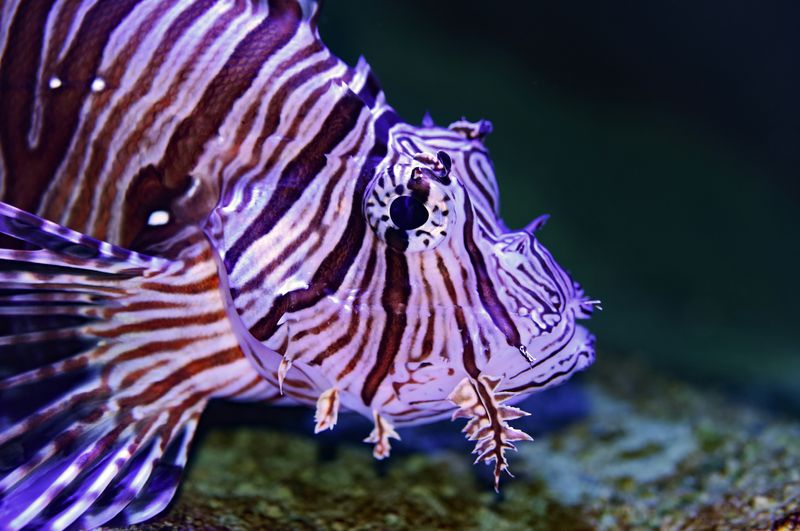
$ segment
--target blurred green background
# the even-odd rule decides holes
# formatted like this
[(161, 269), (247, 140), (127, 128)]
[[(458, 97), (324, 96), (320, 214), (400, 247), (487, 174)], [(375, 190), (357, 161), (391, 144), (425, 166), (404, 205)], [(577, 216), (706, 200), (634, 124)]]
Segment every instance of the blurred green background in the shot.
[(800, 184), (800, 39), (796, 30), (800, 9), (798, 2), (634, 2), (604, 3), (589, 1), (533, 2), (394, 1), (348, 0), (326, 2), (321, 17), (321, 35), (333, 52), (352, 64), (363, 54), (380, 79), (389, 101), (406, 121), (417, 124), (427, 109), (444, 126), (460, 117), (492, 119), (496, 130), (488, 139), (500, 185), (503, 216), (511, 227), (520, 227), (545, 211), (553, 216), (539, 237), (605, 309), (589, 323), (598, 336), (600, 355), (630, 355), (695, 382), (721, 386), (742, 397), (800, 413), (800, 356), (797, 333)]

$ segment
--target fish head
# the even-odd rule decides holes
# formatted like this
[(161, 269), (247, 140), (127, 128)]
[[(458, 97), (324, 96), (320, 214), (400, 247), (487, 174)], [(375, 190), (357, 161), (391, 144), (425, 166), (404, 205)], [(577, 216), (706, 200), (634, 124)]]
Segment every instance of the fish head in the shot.
[(282, 173), (272, 186), (267, 178), (263, 183), (217, 209), (209, 233), (216, 246), (231, 295), (231, 313), (241, 324), (240, 340), (257, 370), (291, 399), (312, 405), (320, 396), (335, 397), (346, 408), (370, 416), (377, 411), (394, 426), (434, 421), (453, 413), (452, 393), (464, 379), (487, 375), (500, 380), (500, 389), (513, 390), (521, 395), (556, 384), (589, 365), (594, 358), (593, 337), (575, 321), (589, 316), (594, 304), (535, 237), (543, 217), (519, 232), (508, 229), (499, 216), (499, 191), (484, 139), (491, 129), (489, 122), (460, 121), (445, 127), (394, 122), (386, 133), (384, 150), (374, 163), (367, 157), (330, 153), (309, 185)]
[[(576, 320), (589, 317), (596, 301), (589, 301), (578, 283), (557, 263), (534, 234), (545, 218), (538, 218), (523, 230), (509, 230), (499, 216), (499, 194), (491, 160), (483, 140), (491, 130), (491, 123), (461, 120), (447, 127), (396, 125), (390, 133), (389, 153), (365, 191), (362, 210), (382, 260), (385, 281), (369, 284), (380, 293), (359, 293), (361, 300), (380, 301), (381, 308), (373, 309), (387, 315), (374, 362), (391, 360), (391, 368), (380, 375), (392, 384), (386, 386), (383, 399), (395, 396), (400, 408), (425, 409), (420, 416), (452, 407), (447, 395), (465, 377), (476, 378), (483, 373), (502, 379), (502, 387), (523, 394), (559, 383), (594, 360), (594, 339)], [(374, 370), (367, 373), (366, 383), (373, 401), (381, 392)]]

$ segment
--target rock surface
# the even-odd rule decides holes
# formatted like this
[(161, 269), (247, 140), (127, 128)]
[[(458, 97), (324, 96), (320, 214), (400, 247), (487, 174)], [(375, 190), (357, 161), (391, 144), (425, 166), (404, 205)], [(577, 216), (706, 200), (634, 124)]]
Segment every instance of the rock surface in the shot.
[[(501, 495), (495, 495), (484, 467), (472, 468), (468, 444), (456, 434), (462, 423), (400, 430), (403, 440), (390, 460), (376, 464), (368, 446), (359, 442), (368, 431), (368, 424), (355, 420), (322, 437), (276, 426), (221, 424), (209, 418), (178, 499), (162, 517), (132, 529), (295, 529), (299, 530), (470, 529), (495, 531), (521, 529), (800, 529), (800, 422), (734, 401), (725, 395), (677, 382), (627, 360), (601, 357), (601, 361), (578, 381), (523, 403), (525, 409), (550, 420), (521, 426), (538, 440), (520, 445), (510, 464), (516, 478), (504, 478)], [(286, 409), (306, 429), (311, 422), (306, 413)]]

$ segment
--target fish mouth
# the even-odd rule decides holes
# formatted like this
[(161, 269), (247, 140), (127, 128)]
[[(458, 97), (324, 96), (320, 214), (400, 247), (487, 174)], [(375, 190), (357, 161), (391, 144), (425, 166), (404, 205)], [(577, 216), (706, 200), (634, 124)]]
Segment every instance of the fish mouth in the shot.
[(577, 372), (587, 369), (595, 360), (595, 336), (584, 327), (579, 325), (574, 325), (574, 331), (566, 342), (537, 356), (535, 362), (524, 367), (508, 377), (508, 383), (513, 386), (508, 390), (514, 392), (541, 390), (561, 383)]

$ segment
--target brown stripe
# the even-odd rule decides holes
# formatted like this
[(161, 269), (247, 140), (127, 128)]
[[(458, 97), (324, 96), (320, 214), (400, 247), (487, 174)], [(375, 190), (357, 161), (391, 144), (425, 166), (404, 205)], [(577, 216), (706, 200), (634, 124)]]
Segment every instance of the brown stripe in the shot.
[(193, 325), (206, 324), (210, 324), (226, 320), (228, 313), (224, 310), (217, 311), (198, 315), (187, 315), (183, 317), (165, 318), (155, 319), (124, 325), (108, 330), (102, 330), (94, 331), (94, 335), (100, 337), (114, 337), (123, 335), (129, 333), (146, 332), (160, 329), (184, 327)]
[(168, 309), (174, 309), (179, 308), (184, 305), (176, 304), (174, 302), (159, 300), (148, 300), (144, 301), (139, 301), (131, 303), (127, 303), (122, 306), (111, 306), (103, 309), (103, 314), (104, 318), (108, 319), (119, 313), (127, 313), (145, 310)]
[[(39, 168), (29, 168), (29, 157), (27, 141), (27, 133), (30, 129), (34, 98), (36, 91), (36, 78), (39, 61), (44, 44), (45, 30), (48, 14), (55, 0), (28, 3), (25, 9), (17, 10), (8, 29), (6, 49), (0, 65), (0, 146), (7, 173), (4, 178), (7, 184), (4, 200), (24, 210), (34, 210), (43, 178), (49, 177)], [(25, 175), (25, 186), (13, 186), (21, 180), (16, 175)]]
[(465, 317), (462, 308), (458, 303), (456, 290), (448, 271), (441, 257), (437, 254), (437, 266), (439, 274), (443, 281), (448, 295), (452, 301), (456, 320), (462, 341), (463, 351), (462, 356), (464, 367), (468, 374), (475, 379), (480, 373), (476, 363), (474, 350), (467, 326)]
[[(326, 199), (319, 204), (313, 217), (305, 224), (305, 228), (293, 241), (282, 247), (280, 254), (268, 263), (261, 267), (258, 274), (244, 284), (240, 289), (242, 292), (260, 288), (263, 284), (265, 277), (283, 263), (303, 244), (307, 242), (313, 232), (319, 230), (325, 213), (330, 206), (328, 198), (332, 197), (334, 188), (338, 185), (347, 167), (346, 162), (358, 153), (368, 129), (366, 121), (362, 128), (358, 139), (353, 149), (347, 152), (339, 162), (339, 167), (330, 177), (321, 196)], [(303, 265), (307, 263), (308, 257), (313, 255), (324, 241), (320, 238), (304, 253), (304, 257), (300, 259), (288, 269), (285, 276), (290, 277)]]
[(271, 230), (283, 217), (327, 164), (326, 156), (350, 134), (356, 125), (361, 112), (365, 107), (362, 101), (353, 93), (346, 93), (336, 102), (315, 136), (310, 140), (296, 157), (286, 165), (267, 203), (260, 214), (225, 254), (225, 263), (229, 273), (233, 270), (237, 261), (257, 238)]
[[(142, 282), (141, 289), (163, 293), (184, 294), (191, 294), (205, 292), (214, 292), (219, 285), (219, 281), (218, 274), (215, 272), (203, 279), (187, 284), (172, 284), (168, 282), (161, 283), (157, 282)], [(176, 276), (180, 273), (176, 273), (172, 276)]]
[(495, 325), (504, 334), (509, 345), (518, 348), (522, 344), (519, 332), (510, 317), (506, 309), (497, 295), (490, 277), (481, 251), (475, 242), (473, 234), (474, 228), (473, 208), (470, 199), (465, 193), (465, 213), (464, 236), (465, 246), (475, 273), (479, 297), (484, 308), (490, 316)]
[(152, 371), (157, 370), (162, 367), (169, 364), (171, 360), (162, 359), (147, 366), (127, 373), (124, 378), (120, 382), (119, 387), (122, 389), (126, 389), (132, 385)]
[(263, 65), (274, 53), (285, 45), (295, 33), (301, 18), (300, 9), (298, 3), (279, 0), (269, 2), (269, 16), (239, 43), (225, 65), (207, 87), (192, 113), (179, 124), (169, 142), (159, 167), (167, 187), (181, 182), (194, 167), (208, 140), (214, 136), (233, 105), (252, 85)]
[(386, 111), (371, 123), (376, 139), (358, 173), (357, 181), (353, 192), (349, 217), (341, 238), (331, 253), (326, 256), (312, 279), (310, 289), (292, 292), (275, 300), (268, 313), (254, 324), (249, 330), (256, 338), (267, 338), (274, 333), (279, 319), (289, 309), (300, 309), (309, 307), (316, 303), (329, 293), (336, 292), (350, 268), (358, 256), (365, 236), (366, 224), (360, 205), (367, 185), (373, 177), (377, 166), (386, 156), (386, 146), (388, 131), (399, 119), (392, 111)]
[(437, 309), (433, 307), (433, 292), (424, 266), (425, 262), (420, 255), (418, 262), (419, 262), (420, 277), (422, 281), (426, 301), (430, 309), (428, 313), (425, 334), (424, 334), (418, 356), (414, 356), (413, 348), (409, 354), (409, 361), (414, 362), (418, 362), (430, 357), (433, 351), (433, 344)]
[(561, 377), (565, 377), (574, 371), (579, 363), (582, 357), (586, 357), (587, 359), (591, 359), (590, 353), (584, 350), (576, 353), (574, 362), (567, 368), (549, 374), (544, 380), (538, 381), (534, 381), (512, 388), (506, 389), (503, 391), (516, 394), (529, 392), (532, 389), (536, 389), (545, 387)]
[(411, 292), (408, 265), (405, 255), (386, 246), (386, 264), (385, 283), (381, 302), (386, 314), (386, 321), (376, 357), (375, 363), (367, 376), (361, 392), (362, 400), (366, 405), (370, 405), (381, 383), (385, 379), (393, 365), (400, 348), (402, 340), (407, 324), (407, 307)]
[[(111, 177), (104, 180), (104, 185), (100, 195), (99, 204), (114, 204), (114, 198), (121, 193), (125, 193), (124, 210), (119, 221), (120, 234), (109, 234), (111, 215), (119, 215), (111, 209), (101, 209), (97, 214), (95, 226), (90, 228), (97, 238), (118, 241), (120, 245), (126, 246), (133, 242), (145, 225), (149, 212), (155, 209), (167, 209), (173, 199), (184, 192), (190, 181), (187, 177), (181, 185), (170, 188), (164, 185), (159, 172), (151, 165), (141, 170), (124, 191), (119, 189), (120, 177), (139, 153), (145, 140), (145, 130), (151, 126), (159, 111), (152, 107), (143, 111), (135, 129), (130, 132), (122, 146), (112, 153), (108, 148), (115, 131), (126, 127), (121, 120), (132, 120), (126, 110), (147, 95), (152, 94), (152, 84), (159, 70), (176, 44), (204, 13), (216, 4), (215, 0), (196, 1), (179, 15), (165, 33), (158, 46), (150, 55), (150, 61), (124, 96), (110, 113), (102, 131), (94, 135), (92, 141), (93, 158), (85, 173), (87, 177), (97, 179), (103, 171), (106, 162), (109, 158), (113, 163), (104, 174)], [(183, 61), (183, 67), (169, 91), (169, 101), (174, 100), (179, 86), (185, 90), (184, 82), (191, 68), (195, 67), (202, 51), (208, 48), (243, 10), (243, 6), (237, 6), (215, 21), (213, 26), (198, 42), (192, 54)], [(136, 32), (136, 36), (126, 47), (121, 57), (117, 58), (105, 74), (112, 85), (119, 86), (124, 75), (131, 68), (130, 57), (149, 36), (150, 25), (157, 20), (170, 5), (162, 2)], [(96, 194), (92, 185), (84, 185), (82, 191), (85, 195), (84, 202), (76, 201), (76, 205), (87, 204), (92, 194)], [(106, 138), (104, 149), (98, 150), (96, 146)], [(155, 103), (164, 106), (165, 98)]]
[[(119, 400), (119, 408), (123, 409), (141, 404), (151, 404), (167, 393), (171, 389), (207, 370), (233, 363), (241, 359), (242, 351), (236, 347), (219, 352), (214, 352), (207, 356), (192, 361), (180, 367), (164, 378), (150, 385), (140, 393), (129, 397), (125, 397)], [(208, 393), (203, 392), (207, 398)]]
[[(277, 90), (267, 104), (267, 112), (261, 132), (256, 138), (250, 151), (250, 159), (243, 163), (239, 162), (235, 167), (228, 171), (230, 165), (240, 153), (232, 150), (223, 157), (219, 175), (229, 175), (224, 182), (218, 177), (217, 188), (227, 194), (219, 201), (226, 205), (231, 199), (231, 193), (235, 190), (237, 182), (246, 174), (254, 169), (261, 159), (264, 144), (274, 133), (280, 121), (278, 118), (288, 96), (292, 94), (295, 88), (317, 74), (320, 64), (328, 61), (321, 61), (295, 74)], [(323, 49), (321, 42), (316, 40), (308, 46), (300, 50), (277, 66), (248, 109), (243, 116), (234, 136), (233, 146), (242, 146), (246, 138), (254, 133), (254, 124), (269, 90), (288, 69)], [(242, 193), (248, 194), (250, 188), (246, 186)], [(249, 202), (249, 194), (242, 199)]]
[(336, 378), (337, 381), (341, 381), (357, 367), (363, 357), (372, 332), (372, 327), (374, 320), (374, 315), (370, 312), (366, 323), (365, 328), (358, 346), (344, 368), (339, 373)]
[[(267, 139), (272, 138), (280, 123), (280, 116), (285, 107), (286, 100), (303, 84), (313, 77), (321, 75), (336, 65), (337, 61), (335, 57), (328, 58), (306, 68), (295, 74), (280, 87), (268, 104), (268, 110), (260, 133), (254, 144), (252, 152), (255, 156), (251, 161), (237, 170), (226, 183), (226, 190), (230, 193), (235, 189), (234, 184), (240, 180), (246, 173), (253, 170), (263, 150), (263, 146)], [(282, 138), (278, 145), (271, 152), (270, 159), (258, 170), (257, 175), (267, 175), (283, 154), (283, 151), (294, 135), (287, 133), (286, 138)], [(296, 131), (307, 116), (298, 112), (295, 116), (290, 131)], [(252, 187), (245, 187), (241, 201), (246, 204), (250, 202), (252, 195)], [(313, 99), (314, 103), (321, 93), (315, 92), (306, 96), (306, 100)], [(227, 196), (224, 201), (228, 202), (231, 198)]]
[[(350, 343), (355, 337), (360, 322), (359, 315), (356, 311), (351, 312), (348, 326), (345, 332), (330, 344), (309, 363), (312, 365), (319, 365), (328, 358), (336, 354)], [(359, 288), (359, 295), (366, 292), (375, 270), (377, 259), (376, 253), (373, 250), (369, 255), (361, 281)], [(367, 328), (365, 335), (369, 336), (369, 328)]]
[(152, 341), (132, 350), (127, 351), (113, 358), (113, 364), (108, 366), (108, 371), (113, 370), (115, 366), (127, 361), (147, 357), (157, 352), (166, 351), (176, 352), (197, 341), (207, 339), (211, 336), (204, 336), (195, 338), (181, 338), (173, 340), (163, 341)]
[(265, 381), (261, 376), (256, 373), (255, 372), (256, 376), (250, 380), (250, 382), (245, 385), (234, 393), (233, 393), (232, 397), (238, 397), (247, 393), (257, 386)]
[[(122, 174), (121, 161), (128, 161), (129, 157), (140, 153), (141, 148), (125, 146), (112, 152), (110, 144), (123, 119), (130, 120), (122, 108), (132, 103), (124, 100), (112, 110), (102, 130), (92, 135), (93, 129), (101, 114), (109, 105), (116, 92), (123, 89), (121, 82), (124, 75), (131, 67), (130, 60), (143, 40), (151, 38), (150, 33), (158, 20), (171, 6), (165, 2), (159, 5), (134, 31), (130, 31), (131, 39), (119, 52), (109, 69), (103, 73), (103, 78), (110, 89), (92, 95), (89, 100), (91, 107), (82, 120), (81, 130), (76, 131), (75, 145), (67, 155), (69, 158), (59, 182), (59, 187), (70, 192), (56, 195), (45, 207), (43, 214), (51, 219), (66, 220), (65, 224), (77, 230), (88, 232), (101, 239), (107, 239), (107, 220), (113, 209), (103, 207), (99, 214), (106, 217), (98, 224), (101, 230), (94, 230), (86, 225), (92, 211), (89, 207), (106, 163), (110, 160), (114, 163), (111, 170), (113, 194), (101, 199), (100, 205), (112, 205), (114, 196), (125, 191), (120, 189), (118, 176)], [(76, 181), (80, 188), (72, 210), (67, 217), (63, 212)], [(88, 156), (89, 160), (85, 168), (80, 167)], [(160, 55), (153, 54), (157, 61)], [(130, 92), (125, 98), (131, 98)], [(119, 242), (124, 245), (129, 242)]]
[[(198, 418), (209, 398), (218, 390), (228, 385), (230, 381), (219, 383), (212, 388), (197, 391), (187, 396), (179, 403), (173, 404), (169, 407), (167, 419), (159, 429), (157, 433), (160, 440), (159, 447), (163, 453), (168, 447), (178, 432), (184, 428), (186, 422)], [(197, 409), (190, 417), (181, 422), (186, 413), (193, 409)]]
[(322, 262), (311, 282), (311, 289), (292, 292), (275, 300), (268, 313), (253, 325), (249, 330), (256, 338), (267, 338), (274, 333), (279, 319), (288, 310), (306, 308), (315, 304), (327, 294), (336, 291), (359, 254), (366, 230), (366, 224), (360, 205), (367, 185), (373, 177), (377, 166), (386, 156), (386, 146), (388, 130), (399, 120), (393, 112), (387, 111), (371, 124), (376, 137), (369, 154), (360, 169), (352, 197), (349, 217), (341, 238), (331, 253)]
[[(472, 157), (476, 155), (485, 157), (486, 153), (480, 150), (476, 151), (467, 151), (464, 163), (466, 173), (471, 182), (474, 183), (480, 193), (485, 197), (487, 202), (491, 208), (492, 213), (497, 214), (497, 207), (496, 200), (492, 193), (485, 187), (484, 183), (484, 179), (476, 175), (472, 167)], [(483, 170), (478, 163), (479, 170), (483, 171)]]
[[(69, 396), (66, 400), (61, 400), (50, 409), (48, 405), (45, 410), (39, 410), (35, 413), (27, 417), (22, 423), (24, 427), (24, 431), (30, 431), (34, 429), (65, 411), (73, 409), (76, 405), (107, 400), (111, 397), (111, 388), (104, 384), (87, 391)], [(7, 442), (8, 430), (0, 433), (0, 444)]]
[(338, 309), (335, 309), (327, 319), (319, 325), (301, 330), (291, 337), (291, 341), (297, 341), (308, 335), (318, 335), (328, 329), (335, 323), (339, 321), (340, 313)]
[[(359, 207), (359, 200), (362, 196), (377, 161), (367, 160), (363, 166), (354, 189), (349, 218), (341, 239), (332, 252), (327, 255), (320, 265), (310, 283), (310, 288), (291, 292), (276, 299), (270, 311), (251, 327), (250, 331), (256, 338), (263, 339), (272, 334), (279, 319), (289, 309), (300, 309), (311, 306), (329, 293), (337, 290), (358, 254), (363, 241), (366, 225)], [(256, 223), (252, 228), (251, 240), (257, 234), (266, 233), (274, 225), (263, 225)], [(235, 261), (229, 261), (226, 254), (226, 263), (228, 271), (232, 270)], [(352, 110), (350, 119), (355, 122), (358, 113)], [(325, 158), (320, 154), (317, 164), (325, 164)], [(337, 127), (326, 123), (322, 130), (332, 132), (328, 127)], [(276, 198), (276, 201), (288, 201), (287, 197)], [(246, 246), (243, 242), (238, 253), (242, 253)], [(316, 139), (310, 142), (309, 147), (317, 145)], [(316, 173), (322, 168), (310, 168)], [(359, 99), (359, 110), (364, 108)], [(263, 212), (270, 212), (268, 207)], [(297, 171), (292, 169), (290, 175)]]
[[(96, 74), (107, 42), (111, 33), (133, 9), (138, 0), (102, 0), (88, 11), (71, 47), (55, 74), (65, 83), (63, 88), (53, 92), (45, 102), (42, 124), (43, 137), (36, 149), (30, 152), (25, 143), (32, 113), (31, 105), (41, 47), (41, 43), (31, 41), (31, 36), (19, 35), (18, 31), (30, 33), (40, 39), (43, 34), (44, 13), (33, 8), (25, 11), (20, 27), (11, 27), (11, 49), (5, 54), (0, 72), (0, 83), (4, 88), (18, 86), (21, 90), (12, 90), (12, 95), (0, 97), (0, 114), (10, 126), (2, 128), (3, 134), (1, 141), (9, 174), (15, 176), (18, 183), (23, 175), (25, 186), (12, 188), (7, 195), (9, 201), (27, 210), (38, 210), (41, 194), (67, 152), (79, 120), (81, 107), (90, 91), (90, 85)], [(48, 10), (44, 3), (31, 2), (29, 5)], [(33, 27), (25, 23), (32, 22)]]

